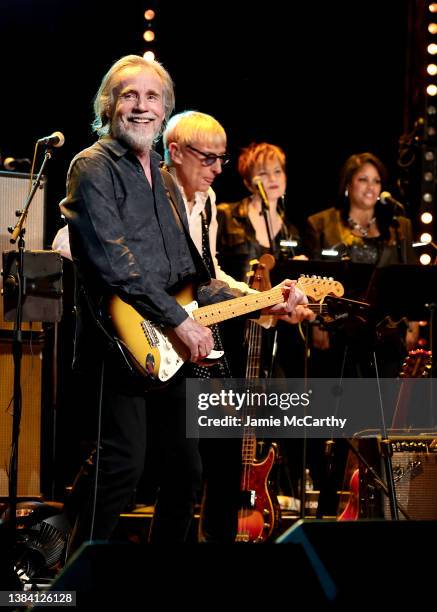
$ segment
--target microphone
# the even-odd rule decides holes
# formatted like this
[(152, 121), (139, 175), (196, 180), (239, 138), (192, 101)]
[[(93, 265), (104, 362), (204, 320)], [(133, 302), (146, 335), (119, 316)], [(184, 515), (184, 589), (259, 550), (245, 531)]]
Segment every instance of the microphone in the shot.
[(403, 204), (398, 201), (394, 198), (392, 196), (389, 191), (382, 191), (379, 197), (382, 204), (386, 205), (390, 204), (394, 207), (398, 207), (399, 208), (404, 212), (405, 212), (405, 208)]
[(255, 186), (261, 198), (261, 200), (266, 209), (268, 210), (270, 206), (269, 205), (268, 199), (266, 194), (264, 188), (261, 178), (257, 175), (253, 177), (252, 182)]
[(18, 166), (25, 165), (30, 165), (31, 164), (30, 159), (27, 158), (19, 159), (11, 157), (8, 157), (4, 159), (3, 165), (6, 170), (11, 170), (11, 171), (15, 170)]
[(64, 135), (60, 131), (55, 131), (49, 136), (38, 139), (37, 142), (38, 144), (42, 144), (49, 147), (56, 147), (54, 148), (62, 147), (65, 141)]

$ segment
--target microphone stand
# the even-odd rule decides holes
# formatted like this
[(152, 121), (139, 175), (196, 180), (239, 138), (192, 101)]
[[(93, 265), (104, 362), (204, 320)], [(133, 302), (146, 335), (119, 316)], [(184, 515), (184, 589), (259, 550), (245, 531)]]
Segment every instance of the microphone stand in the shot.
[[(257, 190), (260, 196), (261, 200), (261, 207), (269, 242), (269, 247), (271, 255), (275, 258), (275, 252), (273, 238), (269, 221), (268, 214), (270, 206), (261, 180), (257, 180), (256, 183)], [(272, 345), (272, 351), (269, 370), (269, 378), (272, 378), (274, 364), (277, 348), (277, 329), (275, 328)]]
[(392, 521), (393, 520), (399, 521), (398, 505), (394, 483), (392, 460), (393, 451), (387, 433), (380, 386), (380, 381), (377, 362), (376, 351), (374, 351), (373, 356), (379, 395), (379, 399), (381, 414), (382, 437), (381, 444), (381, 454), (385, 471), (386, 483)]
[(270, 250), (273, 256), (275, 256), (275, 252), (273, 238), (268, 216), (268, 214), (270, 207), (264, 188), (260, 179), (256, 184), (261, 200), (262, 212), (264, 219), (268, 237)]
[(22, 211), (17, 211), (18, 220), (14, 228), (9, 226), (8, 230), (11, 235), (10, 241), (13, 245), (18, 241), (17, 273), (15, 281), (18, 290), (16, 312), (13, 336), (13, 360), (14, 366), (13, 389), (13, 416), (11, 453), (9, 477), (9, 527), (15, 534), (16, 524), (18, 469), (18, 456), (22, 401), (21, 384), (22, 334), (22, 316), (23, 298), (26, 292), (24, 271), (25, 229), (24, 225), (27, 217), (30, 205), (39, 186), (45, 166), (52, 155), (51, 151), (47, 149), (38, 174), (35, 179)]

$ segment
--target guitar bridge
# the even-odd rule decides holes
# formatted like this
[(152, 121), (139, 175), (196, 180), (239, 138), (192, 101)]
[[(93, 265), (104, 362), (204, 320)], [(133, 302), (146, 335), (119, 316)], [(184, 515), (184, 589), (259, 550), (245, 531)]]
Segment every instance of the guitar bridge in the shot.
[(146, 338), (148, 342), (151, 347), (157, 347), (159, 342), (158, 336), (154, 327), (152, 323), (146, 319), (141, 322), (141, 327)]

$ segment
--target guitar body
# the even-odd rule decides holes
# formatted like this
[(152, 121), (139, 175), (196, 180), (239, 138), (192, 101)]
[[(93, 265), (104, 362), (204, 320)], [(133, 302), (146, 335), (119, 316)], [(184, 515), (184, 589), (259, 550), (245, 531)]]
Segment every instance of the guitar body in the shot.
[[(131, 362), (139, 372), (151, 381), (165, 383), (174, 376), (187, 358), (187, 350), (171, 330), (162, 330), (147, 320), (134, 308), (115, 294), (110, 300), (108, 310), (115, 333), (123, 346), (127, 349)], [(186, 304), (185, 308), (189, 314), (198, 306), (194, 300)]]
[(349, 488), (349, 499), (347, 504), (345, 508), (337, 520), (340, 521), (352, 521), (358, 520), (359, 516), (359, 469), (355, 469), (351, 476)]
[[(186, 347), (178, 338), (172, 329), (162, 329), (143, 317), (137, 310), (115, 294), (109, 301), (108, 312), (116, 335), (122, 345), (126, 349), (128, 358), (138, 372), (156, 386), (169, 382), (189, 357), (189, 353)], [(177, 294), (176, 298), (178, 302), (186, 311), (189, 316), (193, 318), (193, 312), (199, 308), (190, 285), (184, 290)], [(208, 357), (212, 363), (223, 355), (223, 351), (212, 351)]]
[(244, 465), (241, 488), (242, 504), (238, 514), (238, 526), (236, 538), (236, 542), (255, 543), (263, 543), (271, 536), (278, 520), (277, 511), (273, 503), (269, 490), (269, 477), (277, 456), (277, 445), (271, 444), (267, 456), (261, 461), (252, 461), (245, 477)]

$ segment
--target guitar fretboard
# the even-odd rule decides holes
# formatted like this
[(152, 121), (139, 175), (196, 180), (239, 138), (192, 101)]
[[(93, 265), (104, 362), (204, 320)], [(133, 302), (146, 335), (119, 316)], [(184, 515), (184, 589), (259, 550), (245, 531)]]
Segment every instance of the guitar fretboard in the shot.
[(281, 287), (276, 287), (268, 291), (248, 295), (237, 298), (216, 304), (205, 306), (193, 311), (193, 316), (196, 321), (202, 325), (207, 326), (249, 313), (258, 310), (280, 303), (284, 300)]

